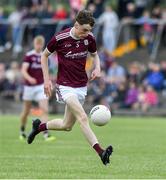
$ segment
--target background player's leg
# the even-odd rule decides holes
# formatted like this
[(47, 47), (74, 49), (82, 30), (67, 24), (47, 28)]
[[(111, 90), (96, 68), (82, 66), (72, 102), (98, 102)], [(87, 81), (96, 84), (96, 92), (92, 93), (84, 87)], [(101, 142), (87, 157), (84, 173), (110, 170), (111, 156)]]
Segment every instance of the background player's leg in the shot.
[(23, 109), (20, 117), (20, 139), (25, 138), (26, 138), (25, 130), (27, 121), (27, 118), (29, 114), (31, 107), (31, 101), (24, 101), (23, 105)]
[(46, 99), (42, 99), (44, 100), (40, 100), (38, 101), (39, 107), (42, 111), (41, 120), (43, 123), (48, 121), (48, 100)]

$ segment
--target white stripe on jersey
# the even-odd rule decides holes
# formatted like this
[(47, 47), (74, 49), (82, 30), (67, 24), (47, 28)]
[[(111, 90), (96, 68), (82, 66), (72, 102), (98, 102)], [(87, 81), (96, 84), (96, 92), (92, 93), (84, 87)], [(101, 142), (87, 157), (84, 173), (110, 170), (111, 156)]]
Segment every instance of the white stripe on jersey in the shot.
[(58, 41), (65, 38), (69, 37), (69, 35), (68, 35), (61, 37), (55, 39)]
[(61, 38), (56, 38), (57, 42), (58, 41), (62, 39), (68, 38), (69, 36), (68, 34), (67, 36), (59, 37)]
[(64, 32), (66, 33), (61, 33), (57, 35), (56, 36), (56, 37), (61, 36), (68, 34), (70, 33), (68, 32)]
[(56, 39), (57, 40), (58, 40), (66, 38), (70, 36), (70, 33), (68, 31), (67, 33), (63, 33), (56, 36), (55, 35)]

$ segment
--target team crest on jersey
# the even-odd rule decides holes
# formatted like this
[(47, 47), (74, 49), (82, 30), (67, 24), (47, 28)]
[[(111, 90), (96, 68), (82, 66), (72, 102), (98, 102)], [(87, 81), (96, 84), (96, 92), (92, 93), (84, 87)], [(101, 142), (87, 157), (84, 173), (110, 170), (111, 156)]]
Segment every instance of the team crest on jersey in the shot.
[(37, 61), (38, 59), (36, 57), (32, 57), (32, 61)]
[(88, 45), (88, 40), (86, 38), (84, 41), (84, 45)]

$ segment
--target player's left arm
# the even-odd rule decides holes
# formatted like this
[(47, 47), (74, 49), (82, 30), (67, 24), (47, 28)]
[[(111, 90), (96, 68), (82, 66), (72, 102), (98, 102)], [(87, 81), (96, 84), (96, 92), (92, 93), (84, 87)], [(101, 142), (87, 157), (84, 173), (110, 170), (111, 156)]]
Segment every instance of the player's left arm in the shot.
[(94, 68), (92, 72), (90, 77), (90, 81), (94, 80), (95, 79), (100, 77), (101, 75), (101, 74), (100, 59), (98, 55), (97, 51), (94, 53), (90, 53), (93, 58), (94, 66)]

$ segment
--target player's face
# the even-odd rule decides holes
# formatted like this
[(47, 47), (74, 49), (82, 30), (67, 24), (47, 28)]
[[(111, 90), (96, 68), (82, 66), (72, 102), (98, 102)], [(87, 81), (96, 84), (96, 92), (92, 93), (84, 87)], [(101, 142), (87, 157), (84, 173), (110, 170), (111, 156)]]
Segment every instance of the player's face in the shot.
[(34, 42), (34, 47), (37, 52), (38, 52), (42, 51), (44, 44), (41, 42), (36, 42), (38, 41)]
[(92, 29), (92, 28), (89, 24), (85, 24), (81, 25), (78, 23), (77, 22), (75, 26), (76, 30), (75, 32), (77, 37), (81, 39), (83, 39), (87, 37), (88, 35), (88, 33), (90, 33)]

